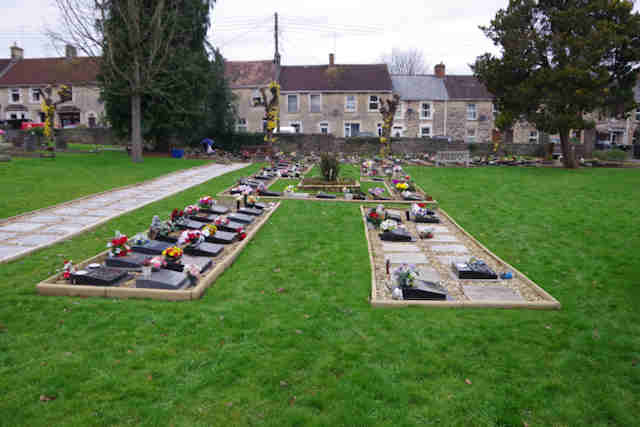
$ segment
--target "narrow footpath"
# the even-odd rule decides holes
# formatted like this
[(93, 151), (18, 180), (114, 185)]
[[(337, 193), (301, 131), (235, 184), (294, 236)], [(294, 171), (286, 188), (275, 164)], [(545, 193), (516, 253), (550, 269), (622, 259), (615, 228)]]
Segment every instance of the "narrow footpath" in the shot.
[(213, 178), (249, 166), (245, 163), (235, 163), (229, 165), (213, 164), (168, 174), (140, 184), (125, 188), (111, 190), (107, 192), (70, 201), (62, 204), (17, 216), (8, 220), (0, 220), (0, 264), (22, 257), (32, 252), (70, 238), (136, 209), (201, 184)]

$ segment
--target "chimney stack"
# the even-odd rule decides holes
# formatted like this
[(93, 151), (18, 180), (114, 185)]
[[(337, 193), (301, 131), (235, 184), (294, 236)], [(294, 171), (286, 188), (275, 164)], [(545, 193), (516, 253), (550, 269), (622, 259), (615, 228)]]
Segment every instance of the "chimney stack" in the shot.
[(65, 55), (67, 59), (71, 59), (77, 57), (77, 49), (75, 46), (68, 44), (65, 47)]
[(445, 66), (442, 62), (439, 64), (435, 65), (435, 67), (434, 68), (436, 77), (440, 78), (444, 78), (445, 76)]
[(334, 53), (330, 53), (329, 56), (329, 65), (331, 66), (335, 65), (335, 57)]
[(24, 58), (24, 51), (23, 49), (19, 47), (14, 42), (14, 46), (11, 46), (10, 49), (11, 59), (14, 61), (20, 60)]

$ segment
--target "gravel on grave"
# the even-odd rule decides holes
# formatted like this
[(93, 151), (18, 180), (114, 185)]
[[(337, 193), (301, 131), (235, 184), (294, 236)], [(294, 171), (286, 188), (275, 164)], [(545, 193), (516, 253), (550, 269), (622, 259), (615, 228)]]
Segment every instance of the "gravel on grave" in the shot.
[[(503, 272), (511, 270), (505, 265), (496, 261), (483, 249), (470, 239), (447, 218), (440, 215), (441, 224), (418, 224), (412, 221), (407, 221), (403, 219), (403, 223), (414, 237), (418, 237), (417, 226), (422, 225), (428, 226), (433, 225), (445, 226), (448, 230), (447, 234), (454, 236), (459, 241), (455, 244), (464, 245), (468, 250), (468, 254), (462, 255), (454, 253), (444, 253), (431, 251), (431, 247), (442, 243), (429, 243), (428, 239), (417, 239), (415, 243), (428, 258), (431, 267), (439, 273), (441, 279), (440, 283), (456, 301), (470, 301), (463, 289), (464, 285), (481, 286), (503, 286), (511, 289), (520, 294), (526, 302), (532, 302), (547, 301), (540, 295), (518, 274), (512, 271), (514, 278), (507, 280), (463, 280), (457, 279), (450, 264), (443, 263), (436, 257), (443, 256), (449, 256), (457, 258), (468, 258), (473, 256), (484, 261), (499, 275)], [(382, 242), (379, 236), (380, 231), (372, 227), (367, 222), (367, 232), (372, 246), (376, 280), (373, 299), (378, 300), (392, 300), (391, 291), (393, 287), (391, 275), (387, 276), (386, 271), (385, 254), (382, 249)]]

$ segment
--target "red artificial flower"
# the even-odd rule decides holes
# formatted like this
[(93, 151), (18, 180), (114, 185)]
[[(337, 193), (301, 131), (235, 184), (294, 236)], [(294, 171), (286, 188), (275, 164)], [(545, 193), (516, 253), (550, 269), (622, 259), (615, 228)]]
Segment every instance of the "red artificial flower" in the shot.
[(424, 203), (418, 203), (418, 206), (421, 208), (426, 208), (426, 204)]
[(247, 236), (248, 235), (244, 232), (241, 232), (239, 235), (239, 240), (244, 240)]
[(65, 279), (69, 279), (71, 275), (70, 272), (66, 271), (63, 274), (63, 278)]
[(371, 214), (370, 212), (370, 217), (375, 219), (379, 217), (380, 216), (376, 213), (378, 212), (372, 212)]
[(238, 227), (236, 231), (238, 233), (242, 233), (243, 231), (243, 227)]

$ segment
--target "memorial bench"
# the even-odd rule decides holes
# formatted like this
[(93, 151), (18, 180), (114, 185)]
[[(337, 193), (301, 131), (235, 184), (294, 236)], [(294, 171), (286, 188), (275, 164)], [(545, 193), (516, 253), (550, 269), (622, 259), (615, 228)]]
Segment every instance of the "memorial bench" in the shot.
[(470, 162), (470, 151), (440, 151), (436, 153), (436, 157), (435, 159), (436, 165), (459, 164), (463, 163), (464, 165), (468, 167)]

